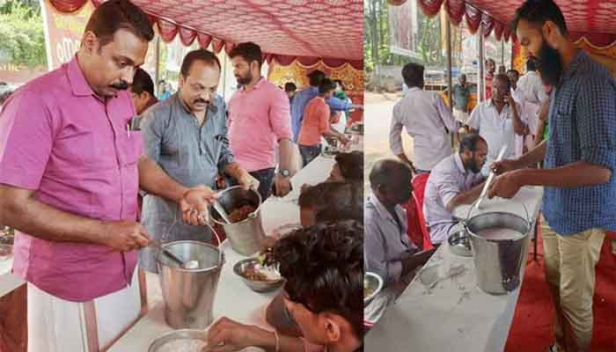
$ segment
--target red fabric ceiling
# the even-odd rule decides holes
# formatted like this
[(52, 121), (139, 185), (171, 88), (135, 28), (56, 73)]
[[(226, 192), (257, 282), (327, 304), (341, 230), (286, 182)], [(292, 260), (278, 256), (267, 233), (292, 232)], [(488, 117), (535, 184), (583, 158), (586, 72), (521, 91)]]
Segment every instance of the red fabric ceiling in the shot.
[[(564, 14), (568, 29), (575, 40), (582, 36), (587, 37), (595, 46), (606, 46), (616, 40), (616, 3), (614, 0), (555, 0), (561, 10)], [(523, 0), (466, 0), (466, 2), (472, 4), (488, 13), (500, 22), (508, 24), (513, 17), (516, 9), (523, 3)]]
[[(425, 14), (431, 16), (437, 14), (442, 6), (444, 6), (452, 22), (457, 25), (465, 18), (471, 31), (475, 33), (481, 21), (484, 25), (483, 35), (487, 36), (493, 32), (499, 41), (502, 37), (506, 40), (515, 33), (510, 33), (509, 24), (516, 10), (525, 0), (387, 0), (390, 5), (399, 5), (407, 1), (417, 1)], [(616, 42), (616, 21), (612, 20), (616, 17), (616, 1), (612, 0), (554, 0), (564, 13), (568, 28), (573, 40), (577, 40), (584, 37), (595, 46), (604, 47)]]
[[(275, 57), (286, 63), (294, 58), (311, 63), (316, 58), (324, 59), (325, 63), (332, 67), (339, 66), (341, 62), (348, 62), (358, 69), (363, 69), (363, 0), (159, 0), (131, 0), (154, 17), (162, 38), (166, 41), (173, 40), (178, 33), (183, 43), (187, 46), (197, 39), (201, 46), (206, 47), (211, 41), (214, 51), (230, 50), (234, 44), (249, 41), (257, 43), (268, 56), (268, 61)], [(63, 12), (75, 12), (89, 0), (50, 0), (53, 6)], [(91, 0), (96, 6), (102, 0)]]

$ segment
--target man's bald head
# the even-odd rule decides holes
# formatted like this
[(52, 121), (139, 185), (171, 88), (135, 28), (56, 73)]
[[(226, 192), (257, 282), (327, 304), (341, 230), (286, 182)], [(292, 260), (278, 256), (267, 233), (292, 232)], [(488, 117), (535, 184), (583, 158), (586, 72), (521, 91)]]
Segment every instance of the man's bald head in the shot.
[(412, 185), (411, 187), (412, 173), (410, 167), (404, 163), (394, 160), (387, 159), (378, 161), (373, 167), (369, 176), (371, 187), (379, 199), (383, 202), (391, 205), (402, 204), (406, 203), (412, 194)]
[(376, 162), (371, 171), (369, 177), (370, 182), (373, 189), (378, 186), (381, 185), (391, 184), (394, 179), (397, 181), (410, 181), (412, 177), (411, 169), (405, 164), (396, 160), (386, 159)]

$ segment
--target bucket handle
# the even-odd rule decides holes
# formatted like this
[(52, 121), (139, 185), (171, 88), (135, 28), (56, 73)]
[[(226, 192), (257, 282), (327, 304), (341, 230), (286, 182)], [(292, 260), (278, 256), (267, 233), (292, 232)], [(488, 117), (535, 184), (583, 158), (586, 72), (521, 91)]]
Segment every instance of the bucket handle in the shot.
[[(478, 197), (470, 206), (467, 215), (466, 219), (462, 221), (464, 227), (466, 228), (471, 214), (473, 209), (474, 209), (476, 204), (481, 198), (482, 197)], [(522, 205), (523, 209), (525, 210), (527, 223), (531, 226), (531, 223), (529, 213), (527, 208), (524, 203), (522, 201), (511, 198), (510, 200), (514, 202), (514, 203), (518, 203)]]
[[(214, 235), (218, 243), (219, 261), (219, 263), (222, 263), (224, 259), (223, 257), (223, 253), (221, 248), (222, 244), (221, 238), (212, 225), (208, 222), (206, 222), (205, 226), (209, 227), (210, 229)], [(177, 210), (175, 215), (174, 220), (167, 230), (162, 238), (164, 239), (167, 238), (170, 233), (172, 228), (176, 225), (179, 219), (177, 216)], [(201, 219), (205, 220), (205, 217)]]

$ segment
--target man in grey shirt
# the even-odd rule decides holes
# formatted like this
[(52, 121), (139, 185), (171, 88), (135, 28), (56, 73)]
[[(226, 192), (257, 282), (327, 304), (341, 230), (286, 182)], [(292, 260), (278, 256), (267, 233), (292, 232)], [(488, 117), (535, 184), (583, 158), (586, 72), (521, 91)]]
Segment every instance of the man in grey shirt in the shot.
[(457, 206), (471, 203), (479, 197), (483, 184), (483, 177), (480, 172), (486, 160), (488, 148), (486, 141), (477, 134), (473, 133), (464, 137), (460, 143), (460, 152), (446, 158), (436, 165), (429, 177), (425, 191), (423, 210), (425, 218), (430, 234), (430, 238), (433, 244), (439, 244), (447, 239), (449, 230), (456, 222), (452, 213)]
[[(223, 172), (234, 178), (244, 187), (258, 187), (257, 182), (235, 162), (228, 146), (225, 105), (221, 97), (216, 94), (221, 68), (218, 58), (212, 53), (205, 50), (195, 50), (186, 55), (182, 64), (179, 82), (180, 90), (169, 98), (146, 111), (142, 118), (141, 128), (143, 135), (145, 153), (153, 160), (173, 179), (186, 186), (204, 185), (214, 188), (216, 175)], [(181, 215), (174, 203), (153, 195), (148, 195), (144, 198), (141, 222), (152, 235), (154, 239), (164, 242), (176, 240), (189, 240), (210, 241), (210, 233), (207, 227), (187, 225), (177, 220)], [(140, 264), (146, 271), (157, 272), (155, 257), (155, 252), (146, 247), (140, 254)]]
[(411, 241), (407, 233), (408, 229), (407, 215), (401, 205), (407, 203), (412, 195), (411, 170), (407, 164), (394, 160), (381, 160), (376, 163), (370, 173), (370, 181), (373, 194), (365, 201), (364, 221), (365, 225), (364, 252), (365, 271), (376, 273), (384, 280), (386, 289), (364, 310), (366, 321), (373, 323), (382, 315), (385, 309), (403, 290), (410, 281), (415, 270), (429, 259), (435, 250), (421, 252)]

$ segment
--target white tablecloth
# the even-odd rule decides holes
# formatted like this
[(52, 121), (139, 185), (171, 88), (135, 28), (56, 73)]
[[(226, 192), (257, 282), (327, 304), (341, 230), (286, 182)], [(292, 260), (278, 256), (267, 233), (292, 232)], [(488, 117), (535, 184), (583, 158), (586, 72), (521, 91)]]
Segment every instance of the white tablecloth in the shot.
[[(249, 289), (233, 271), (233, 266), (240, 260), (246, 258), (231, 249), (229, 244), (226, 240), (222, 246), (225, 255), (226, 261), (222, 271), (219, 284), (214, 303), (214, 316), (215, 320), (223, 315), (245, 324), (252, 324), (271, 329), (265, 321), (265, 310), (270, 301), (275, 297), (278, 291), (267, 293), (256, 293)], [(267, 234), (279, 226), (292, 223), (299, 223), (299, 209), (297, 202), (302, 184), (316, 184), (325, 180), (328, 176), (335, 161), (329, 158), (319, 157), (292, 178), (293, 190), (290, 194), (283, 198), (270, 197), (262, 206), (262, 216), (264, 228)], [(163, 302), (158, 301), (145, 317), (140, 320), (130, 331), (111, 347), (110, 352), (147, 351), (152, 342), (166, 332), (172, 330), (164, 321)]]
[[(449, 249), (448, 244), (444, 243), (437, 251), (399, 298), (387, 311), (365, 338), (366, 351), (401, 351), (442, 352), (453, 351), (496, 352), (503, 351), (519, 294), (519, 288), (506, 295), (491, 295), (483, 292), (476, 285), (475, 269), (472, 257), (463, 257), (452, 254)], [(497, 210), (511, 212), (523, 217), (527, 216), (521, 204), (522, 202), (527, 208), (533, 224), (540, 209), (543, 190), (539, 187), (525, 187), (511, 200), (497, 199), (484, 201), (481, 212)], [(458, 207), (454, 213), (458, 218), (466, 218), (469, 206)]]
[(14, 290), (25, 283), (25, 281), (15, 275), (11, 273), (13, 260), (12, 258), (4, 260), (0, 260), (0, 297), (1, 297)]

